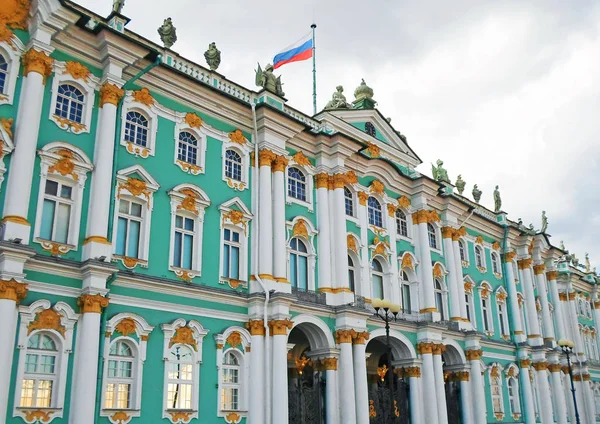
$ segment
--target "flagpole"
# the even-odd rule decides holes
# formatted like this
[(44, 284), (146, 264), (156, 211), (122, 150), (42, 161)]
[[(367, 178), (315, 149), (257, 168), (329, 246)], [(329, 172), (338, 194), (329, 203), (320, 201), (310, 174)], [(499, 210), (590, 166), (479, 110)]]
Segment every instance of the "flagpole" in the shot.
[(312, 30), (312, 48), (313, 76), (313, 114), (316, 115), (317, 111), (317, 104), (316, 81), (316, 58), (315, 31), (316, 25), (314, 22), (311, 26)]

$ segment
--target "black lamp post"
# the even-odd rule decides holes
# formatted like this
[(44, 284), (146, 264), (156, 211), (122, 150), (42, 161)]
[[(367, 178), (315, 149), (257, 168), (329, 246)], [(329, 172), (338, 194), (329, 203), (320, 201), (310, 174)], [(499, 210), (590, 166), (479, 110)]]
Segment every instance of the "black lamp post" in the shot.
[(580, 424), (580, 421), (577, 404), (573, 379), (572, 368), (570, 358), (570, 356), (573, 352), (574, 344), (572, 341), (564, 340), (559, 340), (558, 344), (561, 349), (566, 356), (567, 360), (568, 369), (570, 378), (571, 389), (574, 407), (575, 414), (576, 424)]
[(388, 383), (390, 394), (390, 405), (391, 411), (395, 411), (394, 406), (394, 394), (393, 371), (390, 337), (390, 328), (389, 323), (393, 321), (396, 322), (401, 308), (400, 305), (394, 304), (388, 301), (379, 299), (373, 299), (372, 304), (375, 310), (375, 316), (385, 322), (387, 355), (390, 365)]

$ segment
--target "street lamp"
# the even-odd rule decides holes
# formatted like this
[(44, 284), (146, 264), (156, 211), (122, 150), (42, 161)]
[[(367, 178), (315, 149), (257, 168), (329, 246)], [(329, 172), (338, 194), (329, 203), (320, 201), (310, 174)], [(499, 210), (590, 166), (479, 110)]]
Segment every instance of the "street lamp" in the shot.
[(388, 384), (390, 392), (390, 397), (391, 401), (390, 406), (393, 412), (394, 408), (393, 370), (390, 337), (390, 328), (389, 323), (392, 321), (397, 321), (401, 306), (397, 304), (394, 304), (386, 300), (378, 299), (372, 299), (372, 305), (375, 310), (375, 316), (385, 322), (387, 355), (390, 366), (389, 372), (391, 377), (388, 380)]
[(574, 344), (572, 341), (561, 339), (557, 343), (560, 348), (566, 356), (571, 385), (571, 389), (573, 400), (576, 422), (576, 424), (580, 424), (580, 422), (577, 404), (573, 379), (572, 369), (571, 365), (570, 356), (573, 352)]

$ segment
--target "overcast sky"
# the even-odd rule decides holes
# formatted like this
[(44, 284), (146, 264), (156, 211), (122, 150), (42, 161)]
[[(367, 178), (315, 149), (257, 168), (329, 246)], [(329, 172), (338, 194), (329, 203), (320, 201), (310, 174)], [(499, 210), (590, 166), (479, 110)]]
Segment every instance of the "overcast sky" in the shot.
[[(316, 22), (318, 105), (320, 111), (339, 83), (344, 86), (348, 101), (362, 77), (374, 90), (379, 109), (406, 138), (424, 162), (417, 170), (431, 176), (430, 162), (442, 158), (453, 182), (460, 172), (467, 185), (469, 196), (475, 182), (483, 192), (482, 203), (493, 209), (492, 189), (499, 184), (504, 209), (514, 221), (521, 217), (539, 229), (542, 209), (547, 212), (552, 243), (558, 246), (561, 241), (582, 260), (588, 251), (593, 266), (600, 265), (600, 47), (600, 2), (591, 0), (489, 1), (322, 0), (283, 2), (263, 0), (189, 0), (151, 1), (127, 0), (123, 13), (132, 19), (127, 28), (160, 43), (156, 30), (167, 16), (172, 18), (179, 38), (172, 50), (204, 66), (203, 54), (212, 40), (223, 53), (219, 73), (253, 90), (255, 64), (271, 62), (273, 55), (310, 31), (310, 23)], [(279, 69), (289, 105), (312, 115), (312, 66), (310, 61), (285, 65)], [(104, 16), (111, 12), (112, 0), (76, 0), (81, 4)]]

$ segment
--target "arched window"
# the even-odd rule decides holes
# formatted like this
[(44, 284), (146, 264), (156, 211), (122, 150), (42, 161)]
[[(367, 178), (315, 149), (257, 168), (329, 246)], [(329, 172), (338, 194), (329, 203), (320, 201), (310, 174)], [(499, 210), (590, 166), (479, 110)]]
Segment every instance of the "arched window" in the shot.
[(475, 246), (476, 266), (480, 268), (483, 268), (484, 266), (483, 255), (483, 249), (480, 247), (482, 246)]
[(180, 410), (185, 409), (193, 409), (192, 402), (193, 395), (194, 355), (190, 347), (183, 345), (176, 345), (171, 348), (169, 358), (167, 362), (167, 410), (172, 409)]
[(486, 332), (492, 331), (491, 320), (489, 308), (489, 299), (485, 297), (482, 297), (481, 300), (482, 313), (483, 325), (483, 330)]
[(473, 301), (472, 292), (470, 291), (465, 290), (465, 302), (466, 308), (467, 318), (472, 324), (475, 329), (476, 327), (476, 322), (474, 317), (473, 308)]
[(430, 248), (434, 249), (438, 249), (438, 246), (436, 232), (435, 227), (430, 223), (427, 224), (428, 234), (429, 244)]
[(371, 267), (372, 287), (372, 299), (383, 299), (384, 294), (383, 285), (384, 277), (382, 264), (380, 263), (379, 259), (373, 259)]
[(500, 265), (498, 255), (494, 252), (491, 254), (492, 268), (493, 273), (498, 274), (500, 274)]
[(383, 227), (382, 212), (381, 205), (379, 201), (372, 196), (368, 198), (368, 214), (369, 224), (379, 227)]
[(191, 133), (187, 131), (183, 131), (179, 133), (178, 150), (178, 160), (191, 164), (197, 164), (198, 146), (198, 139)]
[(507, 323), (506, 304), (503, 300), (502, 302), (498, 302), (498, 319), (500, 327), (500, 335), (505, 336), (509, 335)]
[(134, 392), (134, 361), (135, 359), (132, 347), (125, 340), (117, 340), (112, 343), (109, 351), (105, 393), (105, 409), (127, 409), (131, 408), (132, 396)]
[(445, 310), (443, 298), (443, 291), (441, 282), (437, 279), (434, 282), (434, 289), (436, 305), (436, 307), (443, 319), (445, 316)]
[(237, 355), (231, 350), (225, 354), (223, 359), (221, 393), (221, 409), (224, 411), (236, 411), (240, 409), (240, 396), (241, 380), (240, 376), (241, 372), (240, 361)]
[(290, 280), (292, 287), (302, 290), (307, 290), (308, 282), (308, 251), (304, 242), (297, 238), (293, 238), (290, 243), (291, 250), (290, 255)]
[(468, 262), (468, 257), (467, 250), (465, 244), (466, 243), (462, 240), (460, 240), (458, 241), (459, 247), (460, 258), (462, 262)]
[(410, 313), (412, 309), (410, 291), (410, 284), (408, 275), (405, 271), (401, 271), (401, 296), (402, 306), (404, 313)]
[(125, 141), (143, 147), (148, 147), (148, 142), (149, 120), (142, 114), (136, 111), (128, 111), (126, 117), (125, 131), (124, 138)]
[(306, 192), (306, 178), (304, 174), (298, 168), (294, 167), (290, 167), (288, 170), (288, 195), (299, 200), (303, 201), (307, 201)]
[(366, 122), (365, 125), (365, 132), (369, 135), (375, 137), (376, 135), (376, 129), (374, 125), (370, 122)]
[(348, 273), (349, 287), (352, 292), (356, 291), (355, 290), (356, 283), (355, 282), (355, 271), (354, 262), (351, 257), (352, 256), (348, 255)]
[(58, 88), (55, 110), (55, 115), (69, 120), (74, 122), (81, 123), (83, 122), (83, 109), (85, 101), (85, 97), (81, 90), (70, 84), (61, 84)]
[(4, 93), (6, 88), (6, 84), (8, 77), (8, 64), (5, 58), (1, 53), (0, 56), (0, 93)]
[(52, 337), (46, 333), (40, 332), (31, 336), (28, 341), (25, 359), (25, 366), (21, 390), (20, 407), (51, 408), (57, 379), (58, 358), (59, 354), (56, 343)]
[(352, 192), (346, 187), (344, 187), (345, 212), (347, 216), (354, 216), (354, 201)]
[(511, 414), (515, 415), (521, 413), (520, 408), (520, 403), (518, 387), (518, 382), (516, 378), (510, 377), (508, 380), (508, 388), (509, 402), (511, 410)]
[(74, 203), (73, 198), (73, 187), (68, 184), (48, 179), (45, 184), (42, 211), (42, 218), (39, 237), (44, 240), (48, 240), (67, 244), (69, 237), (69, 230), (71, 219), (71, 211)]
[(242, 159), (240, 155), (235, 151), (230, 149), (225, 152), (225, 176), (234, 180), (238, 181), (242, 181)]
[(494, 414), (503, 414), (503, 407), (501, 379), (500, 375), (491, 376), (491, 391), (493, 411)]
[(397, 208), (395, 215), (397, 231), (397, 234), (404, 237), (408, 237), (408, 228), (407, 219), (405, 214), (402, 210), (398, 209)]

